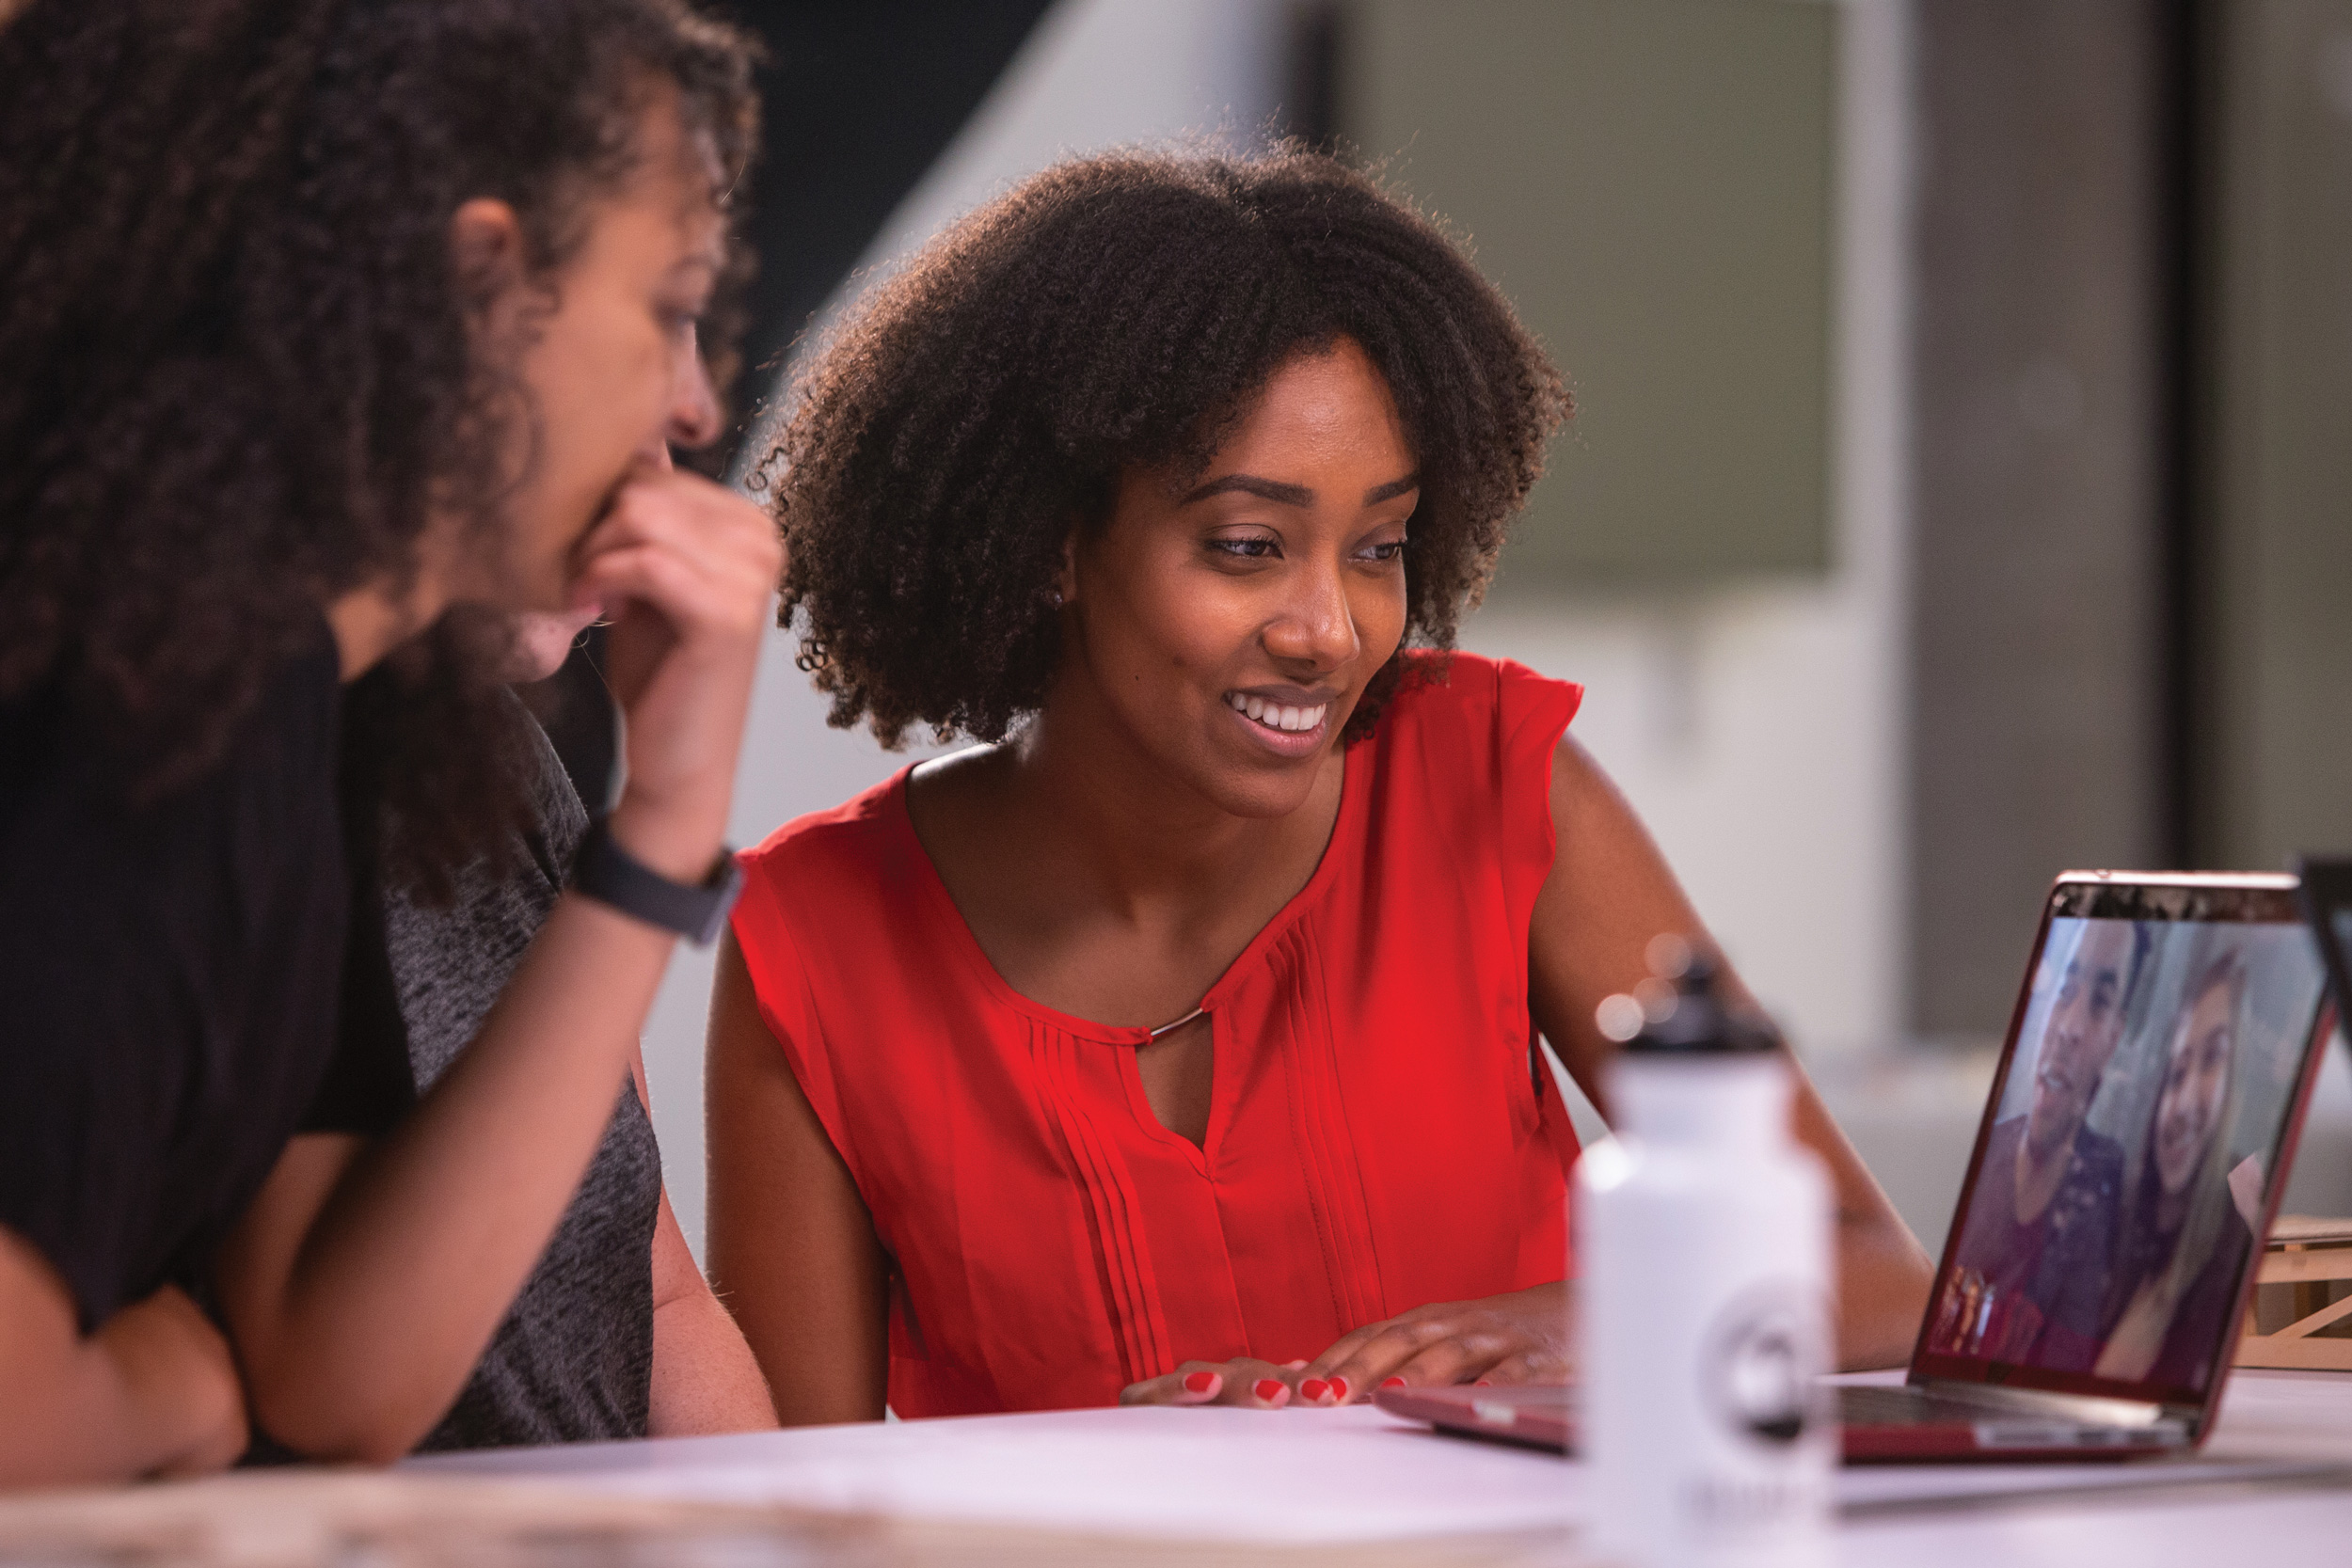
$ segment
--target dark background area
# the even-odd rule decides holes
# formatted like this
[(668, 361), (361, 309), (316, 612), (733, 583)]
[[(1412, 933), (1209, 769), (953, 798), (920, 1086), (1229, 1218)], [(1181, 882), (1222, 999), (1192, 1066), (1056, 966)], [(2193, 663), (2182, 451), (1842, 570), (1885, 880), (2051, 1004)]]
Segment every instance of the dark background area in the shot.
[(1911, 917), (1913, 1027), (1927, 1037), (1996, 1033), (2014, 995), (2021, 911), (2061, 865), (2280, 870), (2299, 852), (2352, 850), (2352, 620), (2342, 610), (2352, 569), (2352, 0), (1919, 0), (1915, 12), (1918, 173), (1915, 230)]
[[(880, 231), (883, 223), (968, 119), (1048, 8), (1045, 0), (736, 0), (718, 8), (762, 38), (770, 57), (758, 79), (764, 116), (761, 155), (753, 175), (747, 238), (757, 256), (757, 270), (742, 298), (744, 372), (735, 391), (738, 412), (747, 413), (787, 352)], [(721, 459), (730, 460), (740, 420)]]

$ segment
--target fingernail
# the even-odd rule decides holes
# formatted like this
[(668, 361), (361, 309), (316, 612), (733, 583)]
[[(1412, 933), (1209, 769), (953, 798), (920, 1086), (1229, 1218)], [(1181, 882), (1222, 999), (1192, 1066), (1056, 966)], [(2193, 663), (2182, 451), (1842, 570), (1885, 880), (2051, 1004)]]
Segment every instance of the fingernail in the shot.
[(1299, 1392), (1302, 1398), (1308, 1401), (1319, 1402), (1329, 1394), (1329, 1386), (1324, 1379), (1308, 1379), (1299, 1386)]
[(1218, 1381), (1218, 1374), (1207, 1371), (1199, 1371), (1187, 1376), (1184, 1382), (1184, 1388), (1190, 1393), (1197, 1395), (1206, 1395), (1213, 1391)]
[(1403, 1387), (1406, 1386), (1406, 1381), (1400, 1376), (1391, 1376), (1384, 1381), (1380, 1386), (1383, 1389)]
[(1348, 1398), (1350, 1390), (1349, 1386), (1343, 1377), (1333, 1376), (1328, 1381), (1331, 1393), (1336, 1401), (1343, 1402)]
[(1253, 1386), (1253, 1392), (1257, 1398), (1263, 1402), (1271, 1402), (1284, 1390), (1285, 1385), (1279, 1380), (1267, 1378), (1260, 1380)]

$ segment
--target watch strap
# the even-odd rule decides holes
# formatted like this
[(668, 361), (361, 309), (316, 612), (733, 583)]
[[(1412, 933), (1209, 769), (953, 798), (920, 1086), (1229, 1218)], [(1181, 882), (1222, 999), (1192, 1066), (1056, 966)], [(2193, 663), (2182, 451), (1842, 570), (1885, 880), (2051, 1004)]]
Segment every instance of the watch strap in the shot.
[(723, 848), (711, 876), (701, 884), (681, 883), (650, 869), (621, 847), (610, 832), (608, 818), (600, 815), (591, 825), (575, 856), (570, 882), (578, 891), (632, 917), (687, 938), (704, 947), (718, 939), (742, 885), (742, 874), (732, 851)]

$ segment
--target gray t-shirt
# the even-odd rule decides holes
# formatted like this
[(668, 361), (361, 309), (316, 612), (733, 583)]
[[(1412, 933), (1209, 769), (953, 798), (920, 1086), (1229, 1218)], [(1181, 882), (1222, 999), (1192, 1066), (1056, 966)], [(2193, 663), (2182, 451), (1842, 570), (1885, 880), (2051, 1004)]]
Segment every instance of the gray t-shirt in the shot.
[[(425, 1450), (643, 1437), (647, 1429), (653, 1349), (651, 1248), (661, 1189), (659, 1150), (634, 1084), (624, 1083), (607, 1132), (564, 1217), (455, 1404), (420, 1447)], [(395, 894), (386, 896), (387, 938), (417, 1086), (421, 1094), (456, 1059), (499, 995), (557, 899), (587, 821), (584, 810), (552, 747), (517, 700), (516, 722), (529, 725), (541, 760), (539, 825), (514, 874), (496, 879), (476, 867), (460, 878), (456, 902), (447, 909), (421, 909)]]

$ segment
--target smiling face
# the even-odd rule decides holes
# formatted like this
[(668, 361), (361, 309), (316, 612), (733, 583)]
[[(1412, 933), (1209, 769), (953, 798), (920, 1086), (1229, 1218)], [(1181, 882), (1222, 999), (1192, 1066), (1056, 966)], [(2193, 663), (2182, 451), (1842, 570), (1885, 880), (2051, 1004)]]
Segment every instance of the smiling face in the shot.
[(2089, 925), (2067, 964), (2046, 1027), (2028, 1107), (2026, 1139), (2037, 1156), (2043, 1158), (2071, 1145), (2083, 1123), (2106, 1069), (2121, 1040), (2133, 952), (2132, 929), (2127, 922), (2101, 921)]
[[(509, 611), (566, 612), (576, 548), (629, 474), (669, 466), (669, 445), (703, 446), (718, 435), (719, 414), (697, 342), (697, 327), (725, 260), (725, 220), (713, 197), (713, 160), (681, 126), (673, 93), (660, 93), (644, 112), (636, 160), (619, 186), (585, 204), (579, 245), (548, 280), (516, 279), (485, 313), (485, 345), (521, 341), (512, 372), (528, 396), (532, 418), (518, 421), (510, 467), (520, 481), (501, 500), (497, 544), (451, 574), (450, 596)], [(476, 201), (462, 208), (453, 227), (458, 250), (519, 246), (520, 231), (503, 202)]]
[(2217, 1133), (2236, 1043), (2237, 988), (2226, 972), (2206, 984), (2175, 1034), (2154, 1113), (2153, 1158), (2160, 1184), (2167, 1195), (2178, 1195), (2186, 1189)]
[(1165, 773), (1230, 814), (1256, 817), (1284, 816), (1302, 805), (1371, 678), (1399, 648), (1406, 621), (1404, 537), (1419, 496), (1414, 459), (1386, 384), (1359, 346), (1343, 339), (1330, 349), (1295, 357), (1271, 376), (1255, 404), (1198, 475), (1142, 469), (1123, 476), (1108, 523), (1074, 545), (1063, 580), (1068, 649), (1048, 712), (1082, 709), (1117, 726)]

